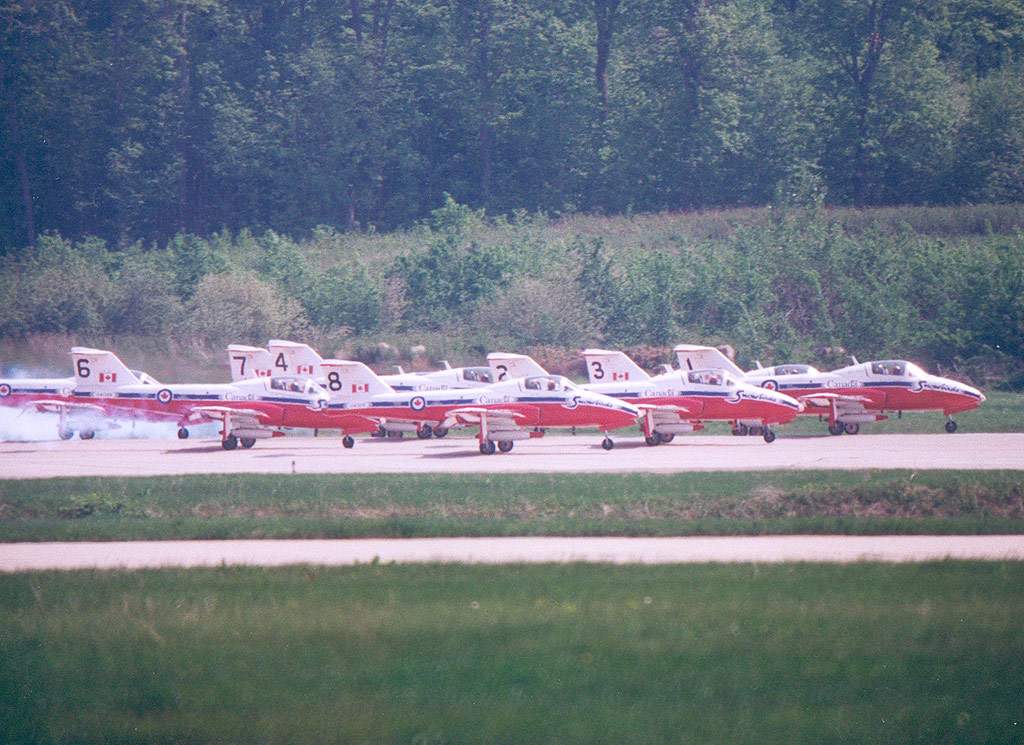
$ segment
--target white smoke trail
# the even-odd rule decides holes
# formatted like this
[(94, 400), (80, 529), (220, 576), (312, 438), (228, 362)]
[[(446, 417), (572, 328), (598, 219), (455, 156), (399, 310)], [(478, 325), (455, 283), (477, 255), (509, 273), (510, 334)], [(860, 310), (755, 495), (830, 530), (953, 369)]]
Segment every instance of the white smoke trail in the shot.
[[(13, 442), (58, 441), (59, 416), (53, 413), (41, 413), (34, 410), (0, 406), (0, 441)], [(87, 422), (77, 421), (71, 427), (77, 432), (84, 428), (94, 431), (96, 439), (177, 439), (178, 425), (171, 422), (152, 422), (139, 420), (95, 418)], [(217, 437), (219, 433), (219, 426), (216, 422), (188, 426), (190, 437), (203, 438)]]

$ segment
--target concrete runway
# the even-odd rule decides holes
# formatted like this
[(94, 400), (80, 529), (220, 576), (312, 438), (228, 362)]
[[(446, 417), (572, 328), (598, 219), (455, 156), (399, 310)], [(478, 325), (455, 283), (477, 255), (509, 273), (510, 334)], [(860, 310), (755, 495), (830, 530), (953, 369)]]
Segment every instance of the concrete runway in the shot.
[(758, 437), (708, 436), (679, 436), (671, 443), (649, 448), (637, 435), (617, 436), (614, 450), (604, 451), (600, 446), (601, 436), (593, 433), (573, 436), (558, 435), (517, 442), (512, 453), (481, 456), (474, 438), (380, 440), (360, 437), (353, 449), (345, 450), (337, 437), (289, 436), (259, 441), (252, 450), (223, 451), (218, 440), (109, 439), (0, 443), (0, 479), (100, 476), (137, 476), (225, 473), (377, 473), (640, 472), (660, 473), (727, 470), (864, 469), (1024, 469), (1024, 434), (862, 434), (854, 436), (781, 436), (770, 445)]
[(34, 543), (0, 544), (0, 573), (47, 570), (189, 568), (228, 565), (271, 566), (298, 565), (350, 565), (370, 563), (462, 563), (485, 564), (590, 562), (594, 563), (645, 564), (829, 562), (917, 562), (950, 559), (1024, 561), (1024, 535), (996, 536), (774, 536), (734, 537), (624, 538), (609, 537), (561, 538), (556, 537), (315, 540), (146, 541), (89, 543)]

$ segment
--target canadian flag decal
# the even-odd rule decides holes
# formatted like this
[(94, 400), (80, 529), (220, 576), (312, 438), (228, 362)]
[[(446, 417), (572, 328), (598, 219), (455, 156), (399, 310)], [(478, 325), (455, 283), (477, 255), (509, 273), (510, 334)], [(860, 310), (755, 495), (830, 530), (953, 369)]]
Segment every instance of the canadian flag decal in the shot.
[(296, 368), (298, 374), (304, 374), (313, 375), (313, 365), (298, 365)]
[(629, 374), (625, 372), (615, 372), (612, 376), (613, 381), (628, 380)]
[(352, 384), (352, 393), (363, 392), (368, 392), (368, 388), (369, 388), (368, 384)]
[(99, 383), (116, 382), (117, 377), (117, 373), (99, 373)]

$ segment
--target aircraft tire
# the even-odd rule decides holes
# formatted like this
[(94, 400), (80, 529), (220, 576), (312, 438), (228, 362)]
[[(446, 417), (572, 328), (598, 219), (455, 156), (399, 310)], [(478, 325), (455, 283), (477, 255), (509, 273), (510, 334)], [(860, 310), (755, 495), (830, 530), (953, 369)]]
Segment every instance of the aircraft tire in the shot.
[(437, 438), (442, 438), (446, 436), (450, 431), (446, 428), (441, 427), (437, 427), (433, 429), (433, 436)]
[(234, 450), (238, 445), (238, 440), (236, 436), (232, 435), (228, 435), (222, 442), (222, 447), (226, 450)]
[(609, 451), (614, 448), (614, 442), (609, 438), (607, 437), (602, 441), (601, 446), (604, 450)]
[(386, 437), (392, 439), (402, 439), (404, 434), (403, 432), (399, 431), (386, 431)]
[(354, 447), (354, 438), (350, 435), (345, 435), (342, 440), (342, 444), (345, 449), (350, 449)]
[(433, 428), (429, 425), (425, 424), (418, 429), (416, 433), (418, 438), (423, 440), (430, 439), (433, 433)]
[(748, 434), (752, 436), (762, 436), (764, 432), (765, 428), (761, 426), (754, 426), (748, 428)]
[(662, 443), (663, 439), (659, 432), (653, 432), (650, 436), (645, 437), (645, 441), (648, 446), (656, 446)]
[(95, 436), (95, 432), (91, 430), (84, 430), (79, 432), (80, 439), (85, 440), (92, 440)]
[(256, 438), (250, 438), (242, 437), (239, 441), (243, 448), (249, 449), (253, 447), (256, 442)]
[(844, 425), (844, 430), (846, 434), (853, 435), (858, 434), (860, 427), (858, 423), (848, 423)]
[(735, 436), (746, 436), (749, 431), (748, 426), (742, 424), (733, 428), (732, 433)]
[(766, 443), (771, 443), (776, 439), (776, 435), (773, 430), (765, 426), (762, 437)]
[(178, 439), (183, 440), (188, 439), (190, 432), (184, 427), (178, 428), (177, 435)]
[(481, 454), (488, 455), (494, 454), (496, 447), (494, 441), (490, 440), (485, 440), (480, 443), (479, 449)]
[(67, 429), (58, 429), (58, 435), (61, 440), (68, 440), (72, 438), (74, 434), (73, 430)]
[(661, 435), (662, 443), (671, 443), (675, 436), (674, 432), (673, 434)]
[(510, 440), (505, 441), (499, 441), (497, 444), (498, 449), (503, 453), (510, 452), (513, 448), (514, 442)]
[(946, 422), (944, 426), (946, 432), (951, 434), (956, 432), (958, 428), (957, 423), (951, 419)]
[(845, 430), (843, 423), (837, 422), (835, 424), (829, 425), (828, 430), (830, 434), (835, 435), (842, 435)]

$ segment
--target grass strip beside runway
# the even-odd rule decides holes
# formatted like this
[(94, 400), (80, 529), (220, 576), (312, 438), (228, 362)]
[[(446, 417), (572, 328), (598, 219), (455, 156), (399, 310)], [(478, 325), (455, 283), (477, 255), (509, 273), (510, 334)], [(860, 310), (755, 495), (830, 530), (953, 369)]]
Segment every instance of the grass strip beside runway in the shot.
[(949, 534), (1024, 533), (1024, 476), (1023, 472), (905, 471), (751, 472), (663, 474), (325, 475), (229, 475), (132, 478), (91, 478), (0, 481), (0, 541), (265, 538), (324, 538), (556, 535), (567, 536), (623, 536), (781, 534)]
[(1017, 742), (1024, 696), (1023, 564), (942, 562), (922, 565), (838, 565), (625, 567), (593, 565), (487, 567), (363, 565), (359, 567), (48, 573), (0, 576), (0, 717), (10, 742), (56, 743), (163, 742), (368, 742), (759, 743)]

